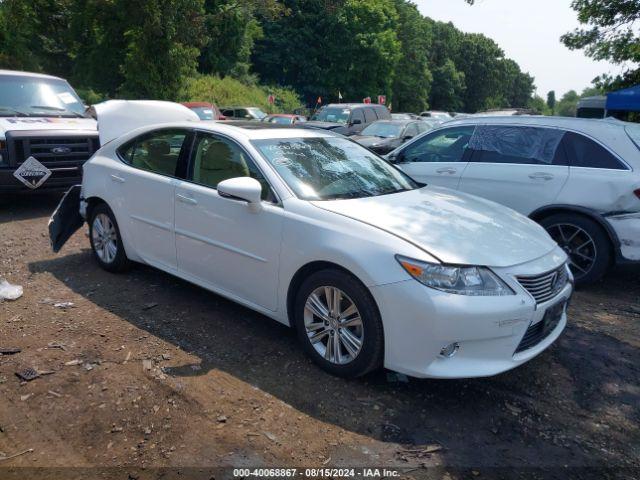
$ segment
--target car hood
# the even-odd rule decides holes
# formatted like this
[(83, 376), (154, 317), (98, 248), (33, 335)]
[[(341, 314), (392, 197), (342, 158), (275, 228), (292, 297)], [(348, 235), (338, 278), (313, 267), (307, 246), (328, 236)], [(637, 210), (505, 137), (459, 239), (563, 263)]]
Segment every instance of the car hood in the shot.
[(356, 135), (351, 137), (355, 141), (361, 145), (366, 147), (377, 146), (383, 146), (381, 145), (388, 146), (393, 145), (397, 139), (392, 137), (393, 138), (388, 138), (372, 136), (366, 136)]
[(557, 246), (542, 227), (513, 210), (493, 202), (470, 195), (458, 193), (442, 187), (428, 186), (421, 189), (389, 195), (357, 199), (311, 202), (317, 207), (339, 214), (384, 230), (417, 246), (444, 263), (498, 267), (507, 267), (527, 262), (548, 254)]
[(347, 132), (347, 127), (344, 123), (324, 122), (320, 122), (313, 120), (311, 121), (305, 122), (302, 124), (306, 128), (321, 128), (324, 130), (335, 130), (339, 133)]
[(96, 130), (96, 121), (90, 118), (68, 118), (46, 117), (0, 117), (0, 134), (4, 135), (8, 131), (50, 130), (68, 130), (77, 131)]

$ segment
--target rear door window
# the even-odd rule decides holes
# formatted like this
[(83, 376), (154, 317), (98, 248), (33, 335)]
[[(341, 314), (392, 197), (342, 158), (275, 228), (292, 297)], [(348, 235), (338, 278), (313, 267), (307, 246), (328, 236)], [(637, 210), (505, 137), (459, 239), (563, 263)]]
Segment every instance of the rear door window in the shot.
[(561, 144), (565, 132), (558, 129), (523, 126), (510, 126), (480, 125), (476, 129), (469, 143), (469, 147), (473, 152), (471, 162), (478, 163), (522, 164), (535, 165), (567, 165), (567, 160)]
[(628, 168), (610, 152), (598, 143), (580, 134), (572, 132), (566, 132), (564, 143), (571, 167), (580, 167), (606, 169), (625, 170)]
[(367, 123), (371, 123), (377, 120), (377, 117), (374, 110), (371, 108), (365, 108), (364, 110), (365, 122)]
[(474, 131), (475, 126), (465, 126), (441, 130), (430, 135), (422, 137), (409, 145), (406, 149), (402, 151), (402, 162), (462, 162), (470, 140)]
[(167, 176), (178, 177), (184, 176), (180, 164), (180, 157), (190, 132), (186, 130), (176, 129), (178, 130), (168, 129), (150, 133), (142, 136), (127, 144), (119, 150), (120, 157), (127, 163), (136, 168)]
[(365, 118), (362, 109), (356, 109), (352, 111), (351, 119), (351, 123), (354, 123), (355, 120), (360, 120), (360, 124), (365, 123)]

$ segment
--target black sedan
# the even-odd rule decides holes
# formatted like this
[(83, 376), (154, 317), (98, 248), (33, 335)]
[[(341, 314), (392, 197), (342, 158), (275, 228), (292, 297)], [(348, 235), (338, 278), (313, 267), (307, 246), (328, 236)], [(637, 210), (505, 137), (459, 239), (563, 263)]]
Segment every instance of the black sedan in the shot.
[(411, 120), (381, 120), (375, 122), (363, 129), (359, 135), (355, 135), (350, 138), (372, 151), (381, 155), (387, 154), (408, 140), (430, 129), (430, 126), (424, 122)]

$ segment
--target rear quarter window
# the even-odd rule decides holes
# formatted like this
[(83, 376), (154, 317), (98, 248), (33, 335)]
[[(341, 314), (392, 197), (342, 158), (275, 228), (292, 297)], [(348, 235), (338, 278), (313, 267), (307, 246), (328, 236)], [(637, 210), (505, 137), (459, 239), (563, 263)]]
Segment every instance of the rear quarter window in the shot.
[(593, 140), (583, 135), (572, 132), (566, 132), (564, 139), (565, 150), (571, 167), (597, 168), (602, 169), (627, 170), (627, 167), (623, 163), (604, 147)]

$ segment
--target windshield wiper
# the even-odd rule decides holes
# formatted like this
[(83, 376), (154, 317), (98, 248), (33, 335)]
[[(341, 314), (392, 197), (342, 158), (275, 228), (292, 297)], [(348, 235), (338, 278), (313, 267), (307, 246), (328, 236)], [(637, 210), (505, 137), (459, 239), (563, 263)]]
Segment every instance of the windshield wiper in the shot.
[(84, 118), (84, 115), (80, 114), (77, 112), (64, 108), (49, 106), (33, 105), (29, 107), (29, 108), (37, 110), (44, 110), (55, 111), (61, 113), (66, 113), (71, 114), (79, 118)]
[(0, 111), (7, 111), (12, 112), (13, 115), (20, 116), (28, 116), (28, 114), (24, 112), (17, 110), (11, 107), (1, 106), (0, 107)]

